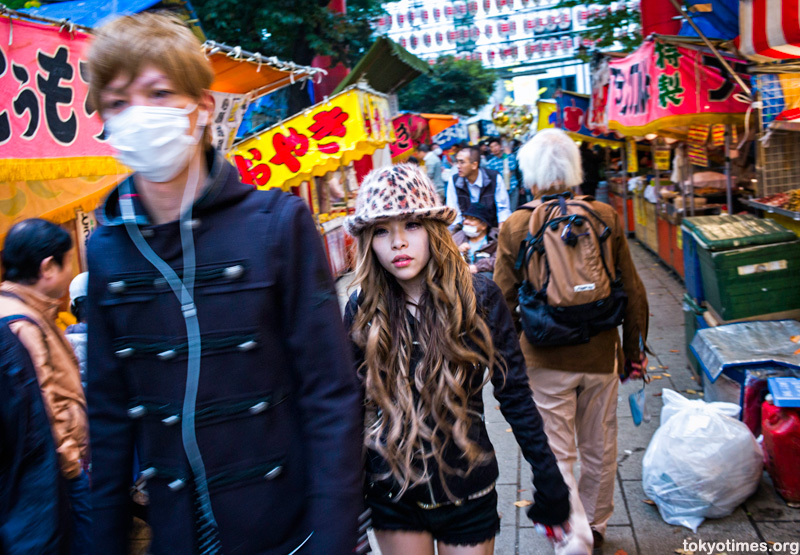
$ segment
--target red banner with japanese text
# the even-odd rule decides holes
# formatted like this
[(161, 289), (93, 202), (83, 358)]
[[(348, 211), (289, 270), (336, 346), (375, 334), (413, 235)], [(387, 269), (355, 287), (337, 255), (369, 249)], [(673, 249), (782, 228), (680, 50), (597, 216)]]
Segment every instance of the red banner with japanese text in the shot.
[(240, 172), (243, 182), (261, 189), (277, 187), (287, 190), (315, 176), (320, 176), (368, 155), (394, 140), (394, 134), (389, 117), (389, 105), (385, 96), (360, 90), (357, 85), (266, 130), (257, 136), (234, 145), (228, 156)]
[[(657, 132), (665, 128), (687, 127), (699, 123), (741, 123), (748, 106), (741, 87), (713, 54), (656, 41), (644, 43), (635, 53), (624, 58), (609, 60), (609, 91), (607, 103), (608, 127), (626, 135), (641, 135)], [(731, 67), (747, 82), (749, 78), (744, 61), (726, 57)]]
[(111, 147), (103, 140), (103, 124), (87, 103), (88, 81), (86, 55), (91, 36), (80, 32), (63, 30), (56, 26), (4, 18), (0, 19), (0, 128), (0, 182), (12, 182), (24, 180), (42, 180), (123, 173), (127, 170), (113, 159)]
[(395, 133), (396, 140), (391, 146), (391, 154), (393, 162), (401, 162), (410, 156), (418, 146), (424, 143), (430, 143), (431, 137), (428, 121), (423, 117), (411, 114), (402, 114), (395, 117), (392, 121)]

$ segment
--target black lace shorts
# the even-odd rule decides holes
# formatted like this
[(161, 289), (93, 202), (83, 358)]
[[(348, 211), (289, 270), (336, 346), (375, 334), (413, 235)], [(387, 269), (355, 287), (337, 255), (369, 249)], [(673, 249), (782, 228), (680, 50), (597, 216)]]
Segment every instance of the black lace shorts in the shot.
[(403, 499), (398, 500), (378, 495), (367, 495), (367, 503), (372, 510), (372, 526), (377, 531), (395, 531), (428, 532), (438, 541), (450, 545), (478, 545), (494, 538), (500, 532), (500, 518), (497, 511), (497, 494), (494, 488), (491, 492), (477, 499), (465, 501), (460, 505), (448, 504), (432, 509), (422, 509), (416, 502)]

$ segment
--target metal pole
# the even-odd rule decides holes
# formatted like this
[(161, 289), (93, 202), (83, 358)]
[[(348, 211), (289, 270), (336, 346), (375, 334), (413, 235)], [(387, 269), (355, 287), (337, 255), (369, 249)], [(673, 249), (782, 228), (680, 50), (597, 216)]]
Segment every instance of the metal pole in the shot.
[(716, 48), (697, 26), (690, 15), (685, 10), (676, 0), (670, 0), (670, 1), (677, 11), (682, 15), (697, 34), (720, 62), (726, 70), (730, 73), (733, 78), (749, 98), (753, 96), (751, 90), (738, 75), (733, 69), (728, 62), (719, 52)]
[(624, 234), (627, 238), (629, 236), (628, 211), (628, 163), (628, 142), (626, 139), (621, 147), (622, 153), (622, 180), (623, 188), (622, 186), (623, 220), (623, 224)]
[(690, 189), (691, 197), (690, 195), (691, 216), (694, 217), (695, 215), (695, 190), (694, 169), (694, 165), (689, 162), (690, 173), (691, 177), (691, 185)]
[(732, 193), (733, 185), (732, 181), (731, 162), (730, 154), (731, 152), (732, 129), (730, 124), (726, 124), (725, 129), (725, 164), (726, 186), (726, 193), (728, 209), (728, 214), (733, 216), (733, 197)]
[(681, 171), (680, 189), (683, 201), (682, 206), (682, 217), (686, 217), (689, 212), (689, 200), (686, 191), (689, 172), (688, 149), (688, 145), (684, 143), (679, 147), (683, 149), (683, 161)]

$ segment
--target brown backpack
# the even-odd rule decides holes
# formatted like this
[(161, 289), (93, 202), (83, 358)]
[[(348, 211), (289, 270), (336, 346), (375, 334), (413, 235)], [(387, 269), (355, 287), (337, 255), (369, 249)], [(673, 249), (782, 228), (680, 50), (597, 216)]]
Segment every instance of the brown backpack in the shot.
[(592, 207), (593, 198), (589, 197), (572, 198), (571, 193), (561, 193), (521, 207), (532, 211), (529, 221), (529, 232), (520, 249), (516, 269), (523, 269), (525, 278), (519, 290), (519, 302), (522, 327), (529, 342), (536, 346), (574, 345), (588, 342), (592, 336), (622, 324), (627, 300), (619, 275), (614, 266), (612, 249), (608, 242), (613, 232)]

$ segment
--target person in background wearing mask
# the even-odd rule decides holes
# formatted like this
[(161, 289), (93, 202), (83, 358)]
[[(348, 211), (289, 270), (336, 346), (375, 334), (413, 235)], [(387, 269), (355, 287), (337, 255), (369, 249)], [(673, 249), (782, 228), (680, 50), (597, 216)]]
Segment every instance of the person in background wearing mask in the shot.
[(442, 163), (440, 157), (442, 152), (438, 145), (433, 145), (433, 150), (428, 144), (421, 144), (418, 150), (424, 154), (423, 162), (425, 167), (426, 174), (434, 185), (438, 197), (442, 203), (444, 203), (445, 193), (445, 184), (442, 175)]
[(452, 235), (455, 243), (466, 260), (472, 273), (480, 273), (492, 280), (496, 256), (498, 231), (490, 225), (491, 216), (487, 208), (479, 203), (472, 203), (469, 208), (464, 214), (464, 224), (461, 230)]
[(88, 330), (86, 316), (86, 299), (88, 283), (88, 272), (83, 272), (74, 278), (70, 284), (69, 288), (70, 304), (70, 311), (75, 317), (78, 323), (70, 325), (66, 328), (65, 332), (67, 340), (69, 341), (78, 360), (81, 374), (81, 380), (84, 386), (86, 382), (86, 350), (87, 332)]
[[(2, 272), (4, 279), (0, 285), (0, 319), (4, 319), (26, 349), (33, 363), (47, 414), (69, 503), (71, 555), (82, 555), (90, 552), (91, 513), (88, 475), (82, 468), (88, 456), (87, 406), (77, 361), (70, 345), (55, 323), (62, 297), (66, 295), (73, 274), (72, 257), (72, 239), (68, 233), (55, 224), (41, 219), (28, 219), (16, 224), (9, 230), (2, 248)], [(1, 498), (12, 500), (21, 493), (17, 490), (22, 484), (3, 484)], [(50, 478), (43, 475), (39, 486), (46, 487)], [(56, 551), (38, 551), (33, 547), (25, 553), (52, 553)], [(0, 548), (0, 554), (9, 552)]]
[(358, 517), (362, 507), (362, 401), (332, 279), (316, 226), (303, 200), (275, 189), (262, 192), (242, 183), (234, 167), (208, 145), (204, 129), (213, 116), (212, 69), (192, 31), (176, 18), (162, 14), (144, 13), (118, 18), (97, 31), (89, 55), (90, 101), (97, 109), (119, 160), (136, 172), (112, 192), (97, 214), (102, 224), (88, 242), (88, 380), (93, 468), (94, 549), (98, 555), (126, 554), (131, 518), (129, 497), (135, 448), (149, 496), (148, 520), (152, 530), (152, 553), (352, 554), (358, 539)]

